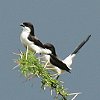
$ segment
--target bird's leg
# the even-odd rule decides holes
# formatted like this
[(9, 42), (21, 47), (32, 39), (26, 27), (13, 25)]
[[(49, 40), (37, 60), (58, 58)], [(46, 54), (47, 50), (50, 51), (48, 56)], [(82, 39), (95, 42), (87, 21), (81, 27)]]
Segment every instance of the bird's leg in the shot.
[(44, 66), (44, 68), (46, 68), (49, 62), (50, 61), (47, 61)]
[(28, 51), (28, 45), (26, 48), (26, 59), (27, 61)]

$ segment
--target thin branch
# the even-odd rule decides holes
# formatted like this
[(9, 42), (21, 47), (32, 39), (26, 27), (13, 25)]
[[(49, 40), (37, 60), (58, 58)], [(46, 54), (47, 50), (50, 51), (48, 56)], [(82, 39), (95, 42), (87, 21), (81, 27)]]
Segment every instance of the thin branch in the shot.
[(76, 93), (73, 93), (67, 94), (71, 96), (71, 95), (75, 95), (74, 96), (71, 100), (73, 100), (80, 94), (82, 93), (80, 92)]
[(16, 61), (18, 65), (17, 65), (12, 69), (14, 69), (18, 67), (23, 76), (25, 76), (25, 78), (30, 80), (31, 79), (35, 77), (39, 78), (41, 81), (41, 87), (44, 91), (46, 88), (49, 88), (52, 96), (53, 93), (54, 91), (58, 100), (59, 96), (62, 97), (62, 100), (67, 100), (67, 96), (74, 95), (76, 95), (70, 100), (74, 100), (80, 93), (72, 93), (68, 94), (67, 90), (66, 90), (62, 84), (63, 84), (63, 82), (59, 80), (58, 79), (59, 76), (55, 78), (54, 78), (50, 72), (44, 67), (45, 65), (45, 63), (42, 63), (42, 61), (38, 59), (39, 58), (34, 55), (36, 54), (31, 51), (28, 51), (28, 47), (27, 50), (25, 53), (21, 52), (19, 53), (21, 54), (13, 53), (14, 54), (15, 54), (19, 56), (21, 56), (16, 60), (18, 61)]

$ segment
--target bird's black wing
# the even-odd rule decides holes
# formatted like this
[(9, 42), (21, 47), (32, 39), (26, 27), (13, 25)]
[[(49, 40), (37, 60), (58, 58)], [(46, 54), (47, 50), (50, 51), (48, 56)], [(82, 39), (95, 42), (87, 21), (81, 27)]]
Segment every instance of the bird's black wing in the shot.
[(45, 48), (43, 44), (41, 43), (43, 42), (41, 42), (34, 36), (29, 35), (28, 39), (34, 43), (36, 45), (40, 47)]
[(55, 56), (51, 54), (49, 54), (50, 56), (50, 60), (51, 64), (52, 64), (57, 67), (63, 70), (65, 70), (70, 73), (70, 69), (68, 68), (66, 64), (65, 64)]

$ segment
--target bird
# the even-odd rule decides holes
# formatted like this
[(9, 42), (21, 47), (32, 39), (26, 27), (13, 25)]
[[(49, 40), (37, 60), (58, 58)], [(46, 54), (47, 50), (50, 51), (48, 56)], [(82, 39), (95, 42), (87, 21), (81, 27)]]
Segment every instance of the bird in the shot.
[(62, 62), (57, 56), (55, 48), (53, 44), (49, 43), (45, 43), (44, 46), (46, 48), (50, 50), (51, 50), (52, 53), (46, 54), (44, 56), (44, 60), (48, 62), (47, 63), (45, 66), (46, 66), (46, 70), (47, 69), (53, 70), (59, 72), (56, 74), (51, 75), (54, 76), (55, 76), (60, 74), (62, 70), (65, 70), (70, 73), (70, 70), (67, 66), (67, 65)]
[(21, 42), (27, 50), (30, 50), (38, 54), (47, 53), (51, 53), (51, 51), (50, 50), (45, 48), (42, 42), (35, 36), (34, 31), (34, 27), (32, 23), (28, 22), (24, 22), (19, 25), (22, 27), (22, 31), (20, 37)]
[[(54, 75), (59, 75), (63, 73), (65, 70), (70, 73), (72, 69), (71, 67), (73, 60), (73, 59), (79, 51), (83, 46), (89, 39), (91, 36), (90, 34), (88, 37), (79, 44), (71, 54), (68, 55), (70, 56), (67, 56), (64, 60), (60, 60), (57, 56), (55, 48), (53, 44), (47, 44), (49, 43), (45, 44), (44, 44), (46, 48), (47, 46), (49, 50), (49, 47), (52, 53), (51, 54), (47, 54), (48, 57), (45, 57), (47, 61), (48, 59), (49, 63), (46, 67), (46, 68), (54, 71), (57, 73)], [(55, 50), (55, 54), (54, 52)]]

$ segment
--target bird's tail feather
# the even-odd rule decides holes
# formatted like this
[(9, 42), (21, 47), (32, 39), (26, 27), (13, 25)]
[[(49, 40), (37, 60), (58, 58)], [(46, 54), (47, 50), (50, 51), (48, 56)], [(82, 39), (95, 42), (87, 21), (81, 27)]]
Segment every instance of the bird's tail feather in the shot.
[(75, 47), (77, 48), (71, 53), (74, 54), (78, 53), (78, 52), (89, 39), (91, 36), (90, 34), (86, 39), (87, 40), (83, 40), (78, 46), (79, 47)]

